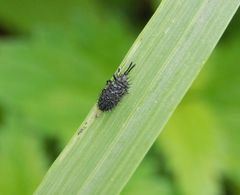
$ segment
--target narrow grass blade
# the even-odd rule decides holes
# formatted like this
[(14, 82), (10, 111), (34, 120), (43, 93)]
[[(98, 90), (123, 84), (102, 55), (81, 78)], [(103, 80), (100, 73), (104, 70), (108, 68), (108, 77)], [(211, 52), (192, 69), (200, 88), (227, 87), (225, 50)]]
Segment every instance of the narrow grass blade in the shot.
[(118, 194), (127, 182), (153, 143), (200, 70), (214, 48), (238, 7), (240, 2), (239, 0), (233, 0), (229, 1), (221, 0), (170, 0), (163, 1), (150, 21), (139, 36), (123, 61), (123, 71), (130, 62), (138, 64), (130, 74), (131, 86), (129, 94), (124, 97), (122, 101), (112, 112), (104, 113), (99, 113), (95, 106), (80, 128), (80, 133), (74, 135), (72, 139), (50, 169), (35, 194), (80, 194), (84, 195), (93, 194)]

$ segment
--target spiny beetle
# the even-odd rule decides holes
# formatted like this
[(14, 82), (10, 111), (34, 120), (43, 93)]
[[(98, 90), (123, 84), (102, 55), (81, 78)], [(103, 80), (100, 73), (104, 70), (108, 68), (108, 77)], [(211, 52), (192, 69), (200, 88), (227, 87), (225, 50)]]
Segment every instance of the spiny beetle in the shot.
[(129, 80), (128, 75), (133, 68), (134, 68), (136, 64), (134, 64), (131, 62), (127, 69), (124, 73), (120, 73), (121, 69), (119, 68), (116, 74), (113, 75), (113, 80), (108, 80), (105, 87), (102, 91), (98, 100), (98, 108), (103, 112), (112, 110), (120, 101), (124, 95), (128, 92), (129, 86)]

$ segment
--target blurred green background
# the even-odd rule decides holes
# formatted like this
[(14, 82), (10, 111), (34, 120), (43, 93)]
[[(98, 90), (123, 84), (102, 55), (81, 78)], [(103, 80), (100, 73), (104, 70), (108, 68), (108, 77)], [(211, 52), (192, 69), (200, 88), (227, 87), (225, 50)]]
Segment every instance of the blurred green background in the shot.
[[(0, 0), (0, 177), (0, 194), (7, 195), (31, 195), (50, 166), (81, 123), (88, 112), (96, 101), (101, 89), (114, 72), (135, 39), (156, 9), (160, 1), (155, 0), (93, 0), (89, 1), (71, 0), (66, 1), (60, 0)], [(176, 111), (163, 132), (143, 161), (123, 191), (122, 195), (240, 195), (240, 189), (240, 17), (240, 12), (238, 11), (208, 62)]]

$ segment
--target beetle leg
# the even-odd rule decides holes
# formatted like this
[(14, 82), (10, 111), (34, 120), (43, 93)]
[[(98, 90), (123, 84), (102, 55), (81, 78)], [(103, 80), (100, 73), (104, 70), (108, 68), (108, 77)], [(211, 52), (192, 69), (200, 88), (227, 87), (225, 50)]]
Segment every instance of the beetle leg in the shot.
[(109, 85), (111, 82), (111, 80), (107, 80), (106, 83), (106, 85)]

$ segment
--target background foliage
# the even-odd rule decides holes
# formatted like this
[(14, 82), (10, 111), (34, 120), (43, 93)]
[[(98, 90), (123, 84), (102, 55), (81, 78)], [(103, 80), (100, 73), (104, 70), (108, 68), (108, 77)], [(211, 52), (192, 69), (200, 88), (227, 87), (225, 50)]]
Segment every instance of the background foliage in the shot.
[[(98, 97), (99, 91), (118, 65), (135, 38), (154, 11), (158, 1), (109, 1), (83, 1), (71, 0), (67, 1), (59, 0), (48, 1), (14, 0), (0, 0), (0, 173), (0, 194), (32, 194), (48, 168), (75, 131)], [(163, 133), (156, 142), (122, 193), (126, 195), (130, 194), (197, 195), (216, 194), (231, 195), (240, 194), (240, 131), (240, 92), (239, 88), (240, 80), (239, 54), (240, 50), (240, 12), (238, 11), (210, 59), (168, 124)]]

